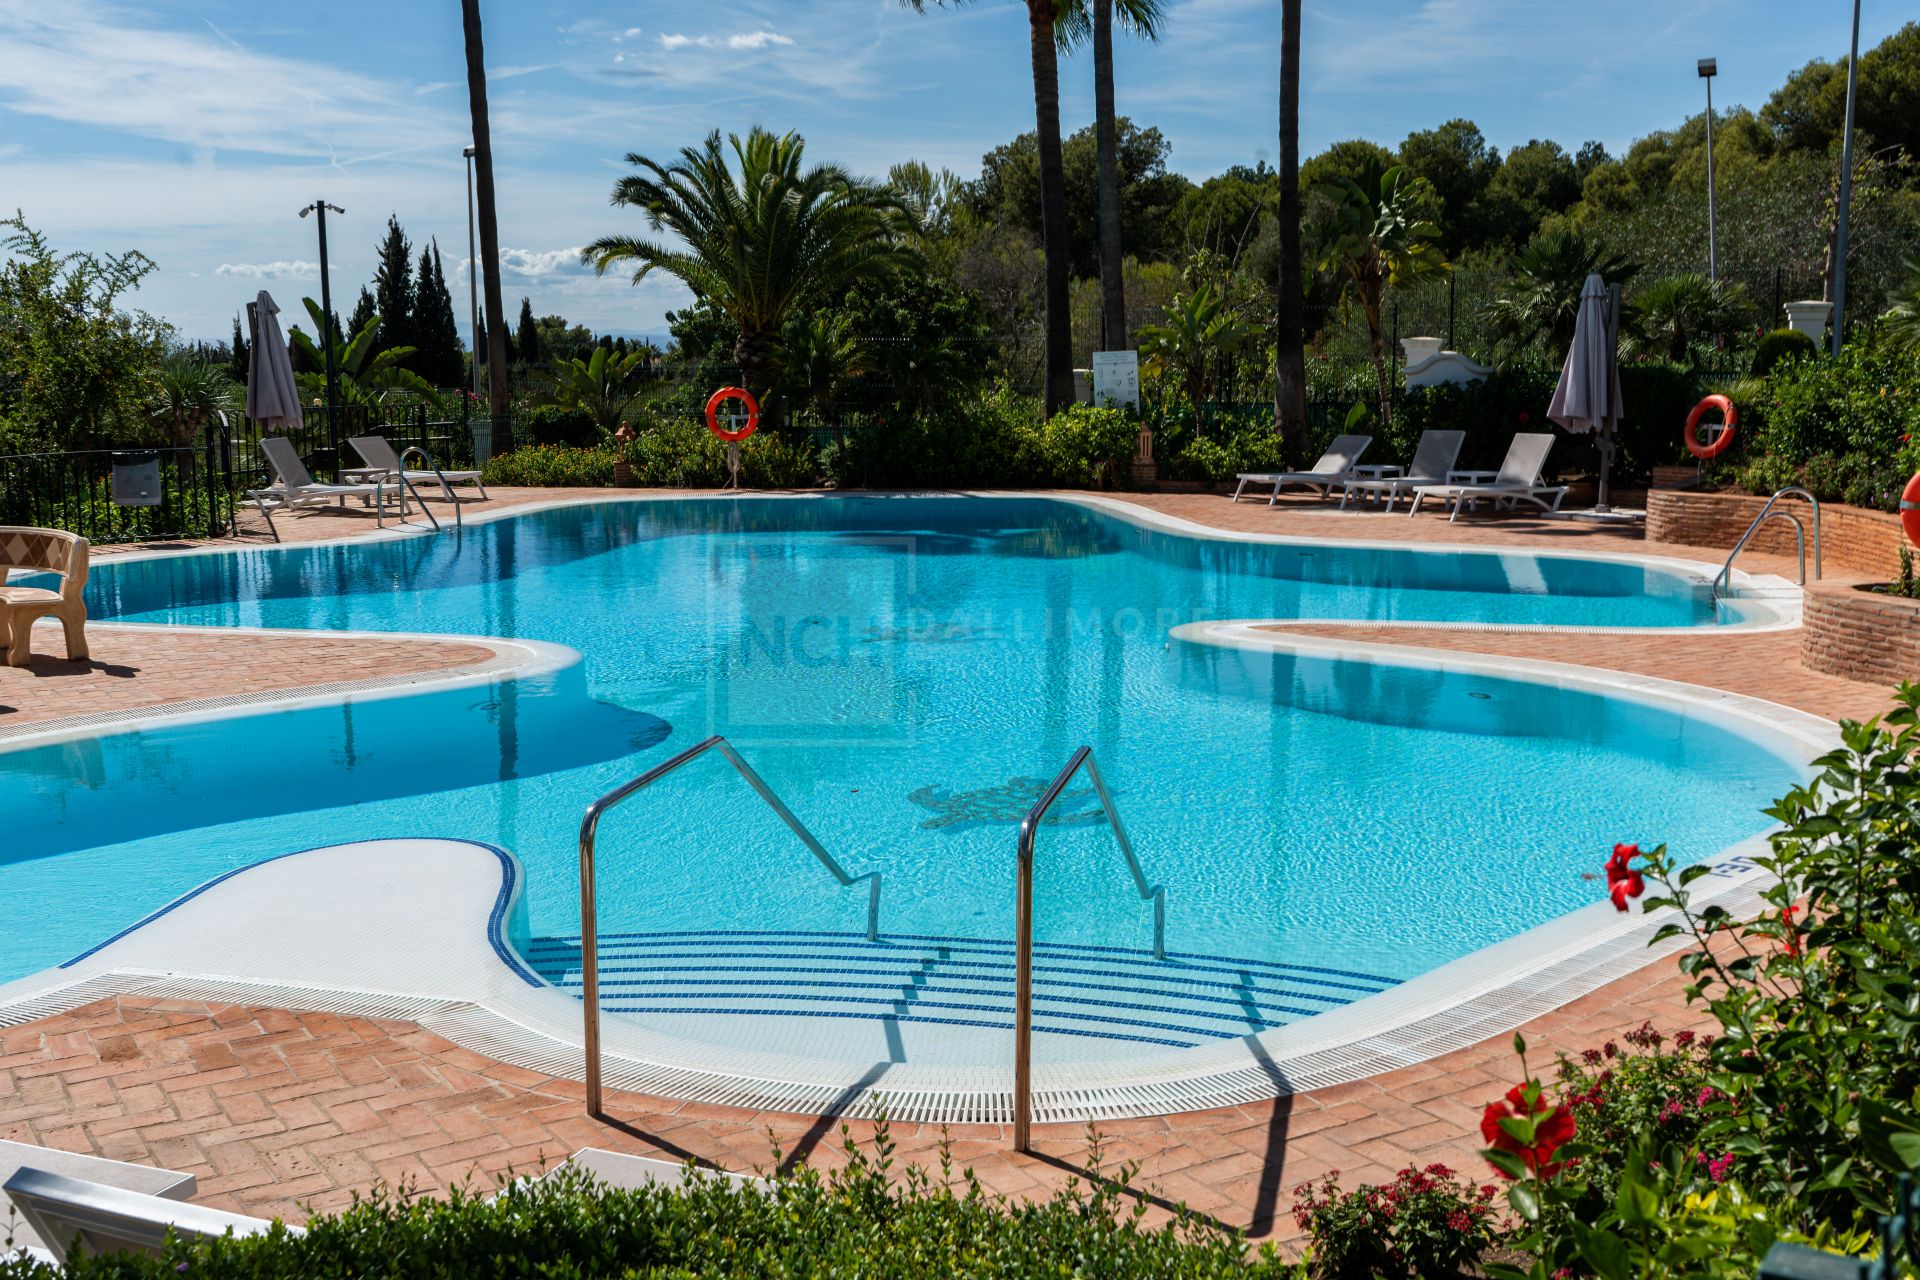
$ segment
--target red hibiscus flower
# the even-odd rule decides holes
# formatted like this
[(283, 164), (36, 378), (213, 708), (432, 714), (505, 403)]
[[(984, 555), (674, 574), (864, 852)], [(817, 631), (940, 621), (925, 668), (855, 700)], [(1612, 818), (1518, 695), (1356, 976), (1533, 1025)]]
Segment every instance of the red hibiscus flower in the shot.
[(1784, 929), (1784, 948), (1789, 957), (1799, 957), (1802, 953), (1794, 918), (1801, 910), (1796, 904), (1783, 909), (1780, 916)]
[(1610, 897), (1617, 910), (1623, 912), (1628, 911), (1627, 898), (1639, 898), (1644, 892), (1644, 878), (1641, 872), (1631, 867), (1632, 860), (1641, 855), (1637, 844), (1617, 843), (1606, 866)]
[[(1484, 1111), (1481, 1126), (1482, 1136), (1490, 1148), (1515, 1154), (1525, 1167), (1540, 1177), (1552, 1177), (1562, 1166), (1551, 1159), (1556, 1151), (1575, 1136), (1577, 1126), (1573, 1111), (1564, 1104), (1553, 1105), (1543, 1096), (1536, 1095), (1531, 1108), (1535, 1125), (1533, 1143), (1527, 1146), (1506, 1131), (1499, 1121), (1508, 1118), (1525, 1118), (1528, 1114), (1525, 1086), (1513, 1086), (1502, 1101), (1489, 1104)], [(1512, 1176), (1495, 1166), (1503, 1178)]]

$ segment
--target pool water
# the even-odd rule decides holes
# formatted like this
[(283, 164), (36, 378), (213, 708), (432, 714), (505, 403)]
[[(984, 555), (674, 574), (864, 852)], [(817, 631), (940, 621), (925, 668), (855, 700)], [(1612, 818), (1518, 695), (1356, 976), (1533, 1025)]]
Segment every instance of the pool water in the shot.
[[(524, 861), (533, 949), (563, 952), (578, 927), (575, 830), (592, 798), (712, 733), (725, 734), (850, 872), (882, 871), (881, 927), (889, 936), (1003, 943), (1011, 934), (1015, 832), (1026, 807), (1078, 746), (1091, 744), (1150, 879), (1167, 886), (1167, 946), (1181, 952), (1361, 976), (1375, 986), (1407, 978), (1600, 898), (1591, 876), (1616, 840), (1668, 841), (1684, 859), (1706, 856), (1767, 827), (1761, 807), (1802, 776), (1798, 764), (1718, 726), (1654, 707), (1546, 685), (1169, 641), (1175, 625), (1214, 618), (1314, 618), (1629, 626), (1713, 625), (1703, 585), (1663, 569), (1569, 558), (1243, 543), (1152, 530), (1080, 504), (1044, 499), (834, 497), (607, 502), (540, 511), (431, 537), (98, 564), (88, 591), (96, 620), (515, 636), (573, 646), (579, 665), (523, 681), (138, 730), (0, 755), (0, 888), (6, 901), (0, 979), (58, 963), (217, 873), (302, 847), (396, 834), (466, 837), (503, 845)], [(601, 832), (601, 928), (633, 936), (859, 937), (866, 924), (866, 889), (842, 890), (718, 757), (708, 756), (614, 813)], [(1146, 948), (1152, 926), (1104, 822), (1077, 784), (1040, 837), (1037, 930), (1058, 947)]]

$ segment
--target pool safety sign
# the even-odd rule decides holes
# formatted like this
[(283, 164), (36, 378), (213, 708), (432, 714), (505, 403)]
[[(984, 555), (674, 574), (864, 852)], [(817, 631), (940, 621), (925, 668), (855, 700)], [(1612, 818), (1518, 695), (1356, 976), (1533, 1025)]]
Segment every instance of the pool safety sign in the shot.
[(1137, 352), (1129, 350), (1092, 353), (1093, 402), (1096, 406), (1125, 408), (1137, 410), (1140, 404), (1138, 358)]

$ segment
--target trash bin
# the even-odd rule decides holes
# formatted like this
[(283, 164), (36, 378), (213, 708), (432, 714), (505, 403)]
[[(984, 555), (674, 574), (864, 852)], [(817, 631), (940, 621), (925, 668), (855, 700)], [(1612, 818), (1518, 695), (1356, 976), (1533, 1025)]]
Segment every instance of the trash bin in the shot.
[(111, 503), (121, 507), (150, 507), (162, 505), (163, 499), (160, 472), (159, 454), (157, 450), (114, 451), (111, 456)]

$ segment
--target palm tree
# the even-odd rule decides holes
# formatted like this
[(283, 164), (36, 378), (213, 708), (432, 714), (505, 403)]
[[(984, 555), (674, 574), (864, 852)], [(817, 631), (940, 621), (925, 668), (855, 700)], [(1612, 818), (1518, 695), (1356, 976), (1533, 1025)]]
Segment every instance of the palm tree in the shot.
[(1323, 189), (1333, 202), (1322, 266), (1335, 271), (1342, 281), (1342, 300), (1359, 304), (1366, 321), (1377, 375), (1382, 421), (1391, 421), (1391, 394), (1381, 319), (1385, 291), (1447, 267), (1437, 245), (1438, 229), (1420, 213), (1434, 199), (1430, 182), (1413, 176), (1404, 166), (1383, 167), (1379, 161), (1368, 160), (1357, 177), (1346, 177)]
[(646, 352), (636, 350), (622, 356), (607, 347), (595, 346), (589, 358), (554, 359), (552, 392), (555, 402), (565, 408), (585, 410), (602, 429), (610, 432), (617, 426), (624, 411), (641, 392), (648, 373)]
[[(1029, 43), (1035, 103), (1040, 175), (1045, 307), (1044, 332), (1045, 371), (1044, 394), (1045, 411), (1049, 417), (1074, 399), (1073, 383), (1066, 199), (1059, 112), (1059, 90), (1056, 27), (1063, 7), (1062, 0), (1024, 0), (1029, 22)], [(899, 0), (905, 7), (923, 13), (929, 0)], [(931, 0), (942, 7), (962, 5), (967, 0)]]
[(1101, 287), (1101, 340), (1106, 350), (1124, 347), (1128, 341), (1125, 300), (1113, 62), (1112, 30), (1115, 18), (1129, 31), (1148, 40), (1157, 40), (1162, 13), (1159, 0), (1061, 0), (1057, 23), (1063, 49), (1070, 50), (1084, 35), (1090, 35), (1094, 53), (1098, 208), (1098, 251)]
[(1302, 0), (1281, 0), (1282, 18), (1278, 180), (1280, 185), (1278, 291), (1275, 369), (1275, 418), (1286, 456), (1299, 459), (1304, 453), (1307, 427), (1306, 406), (1304, 279), (1300, 233), (1299, 146), (1300, 37)]
[(1210, 283), (1202, 283), (1189, 295), (1176, 295), (1167, 309), (1165, 324), (1141, 328), (1141, 352), (1147, 359), (1149, 371), (1163, 376), (1170, 373), (1179, 379), (1184, 394), (1196, 412), (1196, 423), (1204, 426), (1204, 410), (1217, 360), (1235, 356), (1250, 335), (1247, 327), (1229, 311)]
[(852, 386), (872, 371), (868, 352), (846, 316), (817, 315), (798, 317), (789, 327), (777, 366), (778, 384), (782, 395), (793, 405), (814, 408), (835, 428), (836, 440), (844, 440), (839, 421), (840, 404)]
[[(402, 365), (417, 349), (409, 344), (378, 349), (376, 345), (381, 319), (377, 313), (369, 316), (351, 339), (343, 343), (337, 330), (324, 323), (322, 309), (312, 298), (302, 299), (317, 332), (326, 334), (338, 375), (341, 400), (345, 405), (380, 405), (397, 392), (410, 392), (431, 397), (435, 391), (431, 383)], [(309, 369), (326, 369), (327, 356), (311, 337), (296, 324), (288, 333), (289, 344)], [(319, 372), (298, 374), (303, 394), (314, 396), (325, 392), (325, 376)]]
[(1632, 350), (1661, 356), (1677, 364), (1689, 361), (1700, 341), (1745, 327), (1752, 310), (1746, 290), (1739, 282), (1710, 279), (1703, 274), (1689, 272), (1663, 279), (1639, 291), (1632, 303)]
[(1503, 350), (1513, 354), (1541, 341), (1553, 353), (1563, 352), (1572, 340), (1582, 291), (1587, 275), (1598, 272), (1608, 284), (1625, 284), (1638, 272), (1638, 265), (1605, 251), (1571, 231), (1555, 231), (1536, 237), (1514, 259), (1516, 289), (1488, 304), (1483, 313)]
[(802, 168), (804, 142), (796, 133), (776, 136), (756, 126), (744, 141), (736, 134), (728, 139), (739, 173), (730, 166), (718, 130), (665, 165), (635, 153), (625, 158), (640, 171), (617, 181), (611, 203), (641, 209), (651, 231), (671, 233), (681, 244), (623, 236), (605, 236), (581, 250), (582, 259), (602, 274), (617, 264), (632, 264), (635, 284), (657, 269), (674, 276), (729, 317), (738, 330), (733, 355), (748, 389), (761, 396), (771, 388), (783, 331), (790, 318), (840, 298), (853, 283), (872, 274), (900, 271), (916, 260), (906, 236), (908, 213), (898, 194), (889, 187), (855, 178), (836, 165)]
[(470, 108), (476, 198), (484, 297), (492, 450), (503, 453), (512, 447), (506, 328), (502, 299), (497, 221), (486, 90), (484, 50), (478, 0), (461, 0)]
[(235, 385), (224, 368), (182, 351), (163, 360), (152, 373), (145, 405), (148, 418), (168, 440), (177, 445), (189, 445), (216, 415), (232, 407), (235, 399)]

